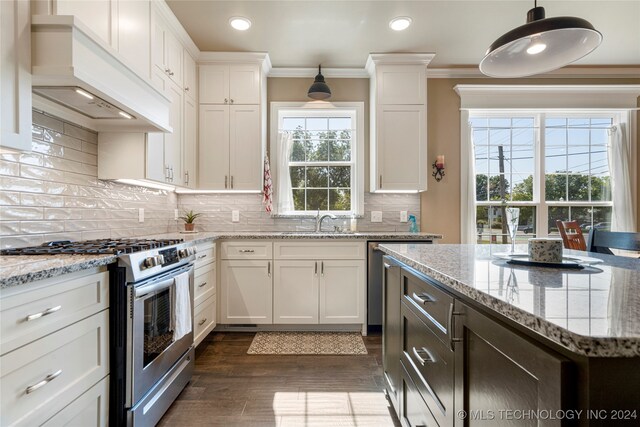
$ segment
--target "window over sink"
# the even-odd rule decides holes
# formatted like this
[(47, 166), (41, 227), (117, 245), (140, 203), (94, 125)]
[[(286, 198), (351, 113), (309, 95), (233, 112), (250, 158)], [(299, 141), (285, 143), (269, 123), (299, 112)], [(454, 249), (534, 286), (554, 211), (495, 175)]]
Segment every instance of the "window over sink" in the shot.
[(318, 211), (340, 215), (359, 214), (363, 212), (364, 173), (363, 113), (364, 109), (363, 103), (328, 103), (324, 102), (296, 103), (283, 103), (273, 102), (271, 106), (271, 167), (273, 171), (274, 214), (278, 216), (293, 216), (316, 215)]

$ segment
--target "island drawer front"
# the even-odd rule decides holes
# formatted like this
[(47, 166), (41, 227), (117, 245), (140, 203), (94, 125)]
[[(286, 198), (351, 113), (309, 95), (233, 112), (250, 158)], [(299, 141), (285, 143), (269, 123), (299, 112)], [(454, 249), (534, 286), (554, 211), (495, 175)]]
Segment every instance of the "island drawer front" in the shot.
[(425, 402), (422, 398), (414, 382), (410, 377), (405, 368), (401, 363), (400, 371), (401, 371), (400, 387), (401, 387), (400, 393), (401, 397), (399, 416), (403, 426), (414, 427), (419, 427), (432, 426), (439, 427)]
[(109, 363), (108, 350), (108, 333), (109, 311), (105, 310), (101, 312), (3, 356), (0, 360), (2, 368), (1, 386), (2, 396), (0, 411), (2, 415), (2, 425), (39, 425), (58, 412), (107, 375)]
[(106, 377), (43, 424), (42, 427), (68, 426), (97, 427), (108, 427), (109, 377)]
[(216, 325), (216, 296), (214, 295), (194, 308), (194, 343), (196, 347)]
[(108, 271), (75, 277), (70, 280), (67, 275), (65, 280), (52, 281), (43, 286), (34, 285), (29, 287), (26, 291), (3, 297), (0, 309), (0, 356), (5, 354), (75, 322), (92, 315), (108, 307), (108, 292), (109, 288)]
[(221, 259), (230, 260), (242, 260), (259, 259), (270, 260), (273, 256), (273, 243), (271, 242), (245, 240), (247, 241), (226, 242), (222, 242), (221, 247)]
[(195, 268), (199, 268), (212, 263), (215, 261), (215, 243), (206, 243), (204, 244), (200, 244), (196, 246)]
[(402, 336), (402, 351), (401, 360), (410, 376), (414, 382), (423, 399), (429, 407), (433, 416), (441, 427), (453, 425), (453, 410), (455, 386), (454, 371), (454, 353), (444, 345), (407, 305), (403, 303), (401, 308), (402, 316), (401, 332)]
[(215, 265), (209, 267), (196, 269), (194, 277), (194, 308), (211, 296), (215, 294), (216, 291), (215, 286), (216, 274)]
[(436, 335), (445, 343), (449, 341), (451, 312), (454, 301), (453, 297), (422, 279), (403, 269), (402, 272), (402, 299), (418, 316), (423, 322), (427, 324)]
[(335, 260), (352, 259), (365, 259), (366, 249), (364, 242), (346, 241), (315, 242), (313, 241), (284, 241), (284, 242), (274, 242), (274, 258), (278, 260), (292, 260), (297, 259), (312, 260), (331, 259)]

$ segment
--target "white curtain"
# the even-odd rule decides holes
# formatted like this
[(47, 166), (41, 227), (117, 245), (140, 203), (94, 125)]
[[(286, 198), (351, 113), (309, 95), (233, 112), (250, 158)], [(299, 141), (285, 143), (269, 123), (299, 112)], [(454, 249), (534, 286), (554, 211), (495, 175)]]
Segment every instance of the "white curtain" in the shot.
[[(464, 153), (466, 153), (466, 162), (461, 163), (461, 167), (466, 168), (466, 190), (463, 195), (462, 200), (463, 205), (461, 219), (461, 243), (466, 243), (473, 244), (477, 242), (476, 208), (476, 196), (475, 153), (473, 138), (473, 130), (470, 124), (468, 126), (468, 142), (467, 147), (462, 147)], [(462, 185), (464, 190), (465, 183)]]
[(289, 167), (289, 161), (293, 146), (293, 135), (287, 132), (283, 132), (278, 135), (277, 178), (277, 188), (275, 193), (276, 199), (276, 213), (281, 213), (291, 211), (294, 209), (293, 197)]
[(629, 149), (626, 136), (626, 131), (624, 123), (619, 125), (612, 127), (609, 133), (609, 151), (608, 156), (611, 179), (612, 197), (612, 210), (611, 231), (624, 231), (631, 232), (635, 231), (635, 221), (631, 190), (630, 163)]

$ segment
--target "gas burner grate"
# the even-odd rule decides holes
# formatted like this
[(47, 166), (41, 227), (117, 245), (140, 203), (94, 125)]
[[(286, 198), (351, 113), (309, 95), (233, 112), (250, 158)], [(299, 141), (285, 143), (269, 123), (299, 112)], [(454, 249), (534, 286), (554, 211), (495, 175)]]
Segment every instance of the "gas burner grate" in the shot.
[(69, 241), (54, 241), (45, 243), (41, 246), (18, 248), (5, 249), (0, 251), (0, 255), (41, 255), (64, 254), (110, 254), (117, 255), (137, 252), (174, 245), (183, 242), (183, 239), (132, 239), (125, 238), (121, 239), (99, 239), (75, 242)]

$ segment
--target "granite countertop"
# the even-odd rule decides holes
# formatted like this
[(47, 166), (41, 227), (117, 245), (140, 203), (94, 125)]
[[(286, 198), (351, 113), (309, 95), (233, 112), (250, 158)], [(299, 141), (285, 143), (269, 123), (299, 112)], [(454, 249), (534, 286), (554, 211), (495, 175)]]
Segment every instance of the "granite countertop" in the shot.
[[(508, 251), (508, 246), (498, 245), (467, 245), (381, 244), (380, 249), (399, 261), (432, 278), (474, 302), (511, 320), (575, 353), (591, 357), (640, 357), (640, 260), (626, 257), (570, 251), (565, 251), (566, 256), (590, 256), (604, 261), (579, 270), (561, 269), (512, 265), (494, 254)], [(516, 252), (526, 252), (526, 245), (516, 245)]]
[[(0, 256), (0, 289), (23, 284), (111, 263), (117, 261), (117, 256), (113, 255), (15, 255), (11, 256)], [(347, 239), (370, 240), (426, 240), (441, 239), (442, 235), (431, 233), (386, 232), (358, 233), (321, 233), (299, 232), (202, 232), (185, 234), (177, 232), (138, 237), (143, 238), (169, 238), (182, 239), (187, 242), (201, 243), (206, 241), (219, 240), (256, 239)]]

